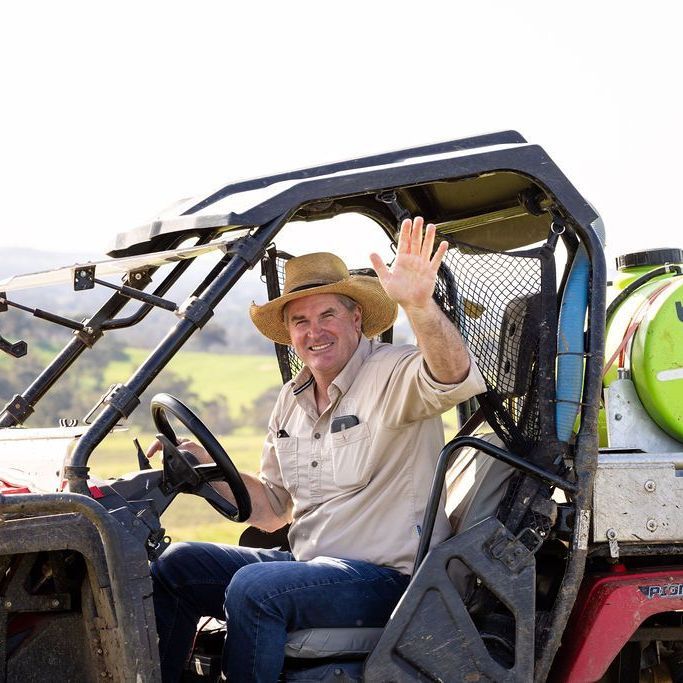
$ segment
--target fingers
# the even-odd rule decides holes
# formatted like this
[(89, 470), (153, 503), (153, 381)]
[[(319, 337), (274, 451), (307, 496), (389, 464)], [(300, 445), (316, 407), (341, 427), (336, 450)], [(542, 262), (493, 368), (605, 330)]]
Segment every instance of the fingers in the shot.
[(416, 216), (413, 222), (410, 243), (410, 253), (417, 255), (421, 254), (422, 234), (422, 230), (424, 222), (423, 218), (420, 216)]
[(381, 257), (376, 253), (370, 253), (370, 259), (371, 263), (380, 280), (380, 281), (384, 281), (390, 277), (390, 273), (386, 265), (383, 261)]
[(414, 220), (408, 219), (404, 219), (401, 225), (398, 242), (397, 251), (398, 254), (406, 254), (421, 255), (426, 261), (431, 259), (436, 232), (436, 228), (434, 224), (428, 224), (425, 232), (423, 241), (422, 229), (424, 224), (424, 220), (422, 216), (416, 216)]
[(421, 252), (423, 259), (429, 261), (431, 257), (435, 238), (436, 230), (435, 225), (430, 223), (427, 227), (425, 234), (424, 241), (422, 245)]
[(434, 272), (436, 273), (449, 247), (449, 243), (445, 240), (440, 243), (438, 248), (430, 262), (430, 264)]
[(410, 253), (410, 239), (412, 224), (412, 220), (408, 218), (403, 220), (400, 231), (398, 242), (397, 253)]
[(147, 450), (145, 454), (148, 459), (151, 458), (158, 452), (163, 448), (159, 440), (155, 439), (150, 445)]
[[(158, 452), (162, 451), (163, 447), (159, 439), (155, 439), (150, 445), (146, 451), (145, 456), (149, 459), (153, 457)], [(177, 439), (177, 446), (186, 445), (191, 439), (184, 438)]]

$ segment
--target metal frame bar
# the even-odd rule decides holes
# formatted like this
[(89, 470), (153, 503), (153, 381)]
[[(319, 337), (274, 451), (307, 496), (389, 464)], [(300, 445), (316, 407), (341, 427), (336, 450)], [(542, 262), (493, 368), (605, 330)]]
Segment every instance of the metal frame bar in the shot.
[(422, 526), (422, 531), (414, 565), (413, 574), (417, 571), (429, 549), (447, 471), (453, 454), (461, 448), (468, 447), (475, 448), (523, 472), (528, 475), (546, 482), (574, 495), (577, 491), (577, 485), (565, 479), (536, 465), (524, 458), (479, 438), (471, 436), (460, 436), (453, 439), (443, 447), (439, 455)]
[[(233, 257), (225, 265), (214, 280), (195, 300), (196, 305), (210, 312), (214, 309), (247, 269), (257, 263), (274, 237), (286, 221), (289, 216), (282, 216), (276, 220), (256, 229), (254, 233), (237, 241), (241, 244), (234, 249)], [(182, 317), (123, 386), (125, 391), (139, 398), (145, 390), (195, 331), (201, 327), (202, 323), (187, 317)], [(116, 407), (110, 404), (103, 409), (65, 463), (65, 476), (68, 482), (70, 491), (90, 495), (87, 484), (88, 460), (93, 451), (101, 442), (120, 419), (121, 413)]]
[(589, 295), (588, 328), (586, 336), (586, 354), (581, 413), (581, 425), (575, 442), (574, 463), (577, 488), (573, 501), (575, 508), (575, 520), (566, 570), (551, 615), (551, 624), (537, 663), (534, 680), (540, 683), (546, 680), (566, 626), (583, 578), (588, 550), (588, 537), (592, 512), (592, 494), (598, 456), (598, 418), (604, 357), (606, 280), (606, 268), (603, 248), (598, 237), (589, 223), (579, 219), (572, 221), (572, 226), (586, 249), (591, 266), (591, 274)]
[[(31, 384), (19, 395), (14, 397), (4, 408), (0, 416), (0, 428), (16, 426), (23, 423), (31, 414), (36, 404), (71, 366), (86, 349), (92, 347), (107, 330), (124, 328), (139, 323), (154, 307), (149, 303), (144, 304), (131, 316), (117, 320), (113, 317), (130, 302), (129, 298), (117, 291), (84, 325), (91, 329), (91, 333), (81, 333), (74, 336)], [(174, 267), (154, 291), (153, 296), (163, 296), (180, 277), (191, 264), (193, 260), (182, 260)], [(197, 240), (197, 244), (204, 244), (212, 239), (213, 235), (206, 235)], [(20, 410), (8, 410), (12, 404), (17, 402), (18, 397), (20, 405), (26, 407)], [(184, 240), (183, 236), (175, 236), (173, 242), (178, 243)]]

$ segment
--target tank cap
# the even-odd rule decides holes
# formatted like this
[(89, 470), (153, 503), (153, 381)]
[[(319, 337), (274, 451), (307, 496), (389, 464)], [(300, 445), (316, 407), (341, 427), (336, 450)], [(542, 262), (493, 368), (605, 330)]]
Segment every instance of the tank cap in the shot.
[(683, 249), (677, 248), (662, 248), (625, 254), (617, 257), (616, 262), (617, 269), (620, 271), (627, 268), (647, 266), (660, 266), (667, 263), (678, 264), (683, 263)]

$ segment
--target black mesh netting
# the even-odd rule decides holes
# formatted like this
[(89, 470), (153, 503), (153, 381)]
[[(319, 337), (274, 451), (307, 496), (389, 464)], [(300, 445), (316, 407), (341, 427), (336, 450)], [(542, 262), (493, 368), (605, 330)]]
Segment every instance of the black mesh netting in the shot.
[(443, 261), (434, 295), (441, 308), (460, 330), (478, 364), (489, 390), (480, 400), (491, 425), (508, 446), (518, 451), (528, 451), (540, 438), (539, 405), (536, 376), (538, 366), (539, 332), (543, 318), (541, 290), (542, 284), (542, 261), (534, 252), (514, 253), (492, 252), (462, 244), (452, 244)]
[[(281, 295), (284, 284), (284, 269), (286, 261), (293, 256), (284, 252), (279, 252), (274, 249), (269, 249), (263, 261), (262, 272), (266, 279), (269, 301)], [(275, 347), (279, 367), (283, 383), (291, 380), (301, 370), (303, 363), (291, 346), (278, 344), (276, 342)]]

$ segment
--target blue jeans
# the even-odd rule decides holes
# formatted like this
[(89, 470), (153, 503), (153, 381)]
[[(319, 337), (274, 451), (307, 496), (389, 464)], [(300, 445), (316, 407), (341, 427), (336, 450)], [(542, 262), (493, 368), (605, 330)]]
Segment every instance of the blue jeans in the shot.
[(227, 637), (223, 652), (223, 670), (231, 683), (275, 683), (282, 669), (287, 632), (305, 628), (324, 627), (383, 626), (406, 588), (409, 577), (389, 568), (361, 561), (321, 557), (305, 562), (297, 562), (289, 552), (203, 543), (178, 543), (171, 546), (151, 567), (154, 586), (154, 597), (163, 681), (178, 681), (191, 650), (198, 621), (206, 615), (227, 620)]

